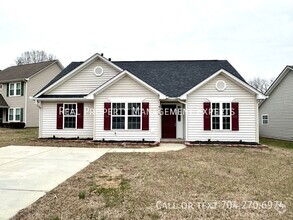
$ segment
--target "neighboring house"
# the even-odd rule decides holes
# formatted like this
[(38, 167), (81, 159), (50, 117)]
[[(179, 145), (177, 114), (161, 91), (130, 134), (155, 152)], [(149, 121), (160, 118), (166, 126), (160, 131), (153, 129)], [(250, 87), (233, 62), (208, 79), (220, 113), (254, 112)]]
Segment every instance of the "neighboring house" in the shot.
[(39, 112), (38, 108), (30, 97), (34, 95), (42, 88), (60, 72), (64, 68), (58, 60), (53, 60), (55, 61), (50, 61), (33, 64), (29, 64), (9, 67), (5, 69), (0, 72), (0, 123), (20, 122), (24, 122), (26, 125), (26, 127), (39, 127)]
[(91, 138), (95, 140), (118, 141), (159, 141), (165, 138), (175, 138), (190, 141), (236, 141), (259, 142), (258, 127), (258, 101), (266, 97), (248, 85), (237, 71), (226, 60), (194, 61), (127, 61), (112, 62), (99, 54), (96, 54), (84, 62), (74, 62), (70, 64), (34, 97), (40, 108), (40, 117), (39, 138)]
[(269, 96), (269, 98), (261, 102), (259, 110), (260, 114), (260, 136), (278, 139), (293, 141), (293, 66), (286, 66), (267, 91), (265, 95)]

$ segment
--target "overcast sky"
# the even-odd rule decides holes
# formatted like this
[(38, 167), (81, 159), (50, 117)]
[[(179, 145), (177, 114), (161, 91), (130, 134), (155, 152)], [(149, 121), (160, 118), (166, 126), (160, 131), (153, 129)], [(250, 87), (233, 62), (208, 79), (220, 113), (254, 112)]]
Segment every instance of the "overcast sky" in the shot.
[(293, 65), (293, 0), (247, 0), (243, 1), (231, 0), (146, 0), (118, 0), (114, 1), (106, 0), (88, 0), (78, 1), (52, 0), (48, 1), (32, 0), (0, 0), (0, 69), (4, 69), (14, 63), (15, 58), (25, 51), (34, 49), (41, 50), (54, 54), (65, 67), (72, 61), (83, 61), (95, 53), (102, 53), (113, 60), (180, 60), (227, 59), (247, 80), (257, 76), (268, 78), (275, 77), (281, 72), (286, 65)]

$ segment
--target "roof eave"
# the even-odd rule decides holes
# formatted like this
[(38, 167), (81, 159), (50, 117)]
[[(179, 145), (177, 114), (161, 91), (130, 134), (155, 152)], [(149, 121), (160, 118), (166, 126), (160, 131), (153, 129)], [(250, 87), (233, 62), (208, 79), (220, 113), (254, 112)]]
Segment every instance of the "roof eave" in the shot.
[(162, 93), (151, 86), (134, 75), (128, 71), (126, 69), (118, 74), (110, 80), (90, 93), (84, 98), (89, 99), (94, 99), (94, 96), (102, 91), (106, 89), (114, 83), (120, 80), (123, 76), (127, 75), (134, 80), (141, 84), (148, 89), (157, 94), (158, 94), (160, 100), (161, 99), (165, 99), (168, 97)]
[(118, 66), (113, 63), (98, 53), (96, 53), (79, 66), (64, 76), (48, 87), (39, 93), (34, 96), (37, 97), (38, 97), (56, 86), (60, 83), (64, 81), (68, 78), (73, 74), (76, 73), (85, 67), (90, 63), (97, 58), (99, 58), (108, 64), (109, 64), (116, 69), (120, 71), (122, 71), (122, 69)]
[(265, 99), (268, 97), (266, 96), (250, 86), (227, 71), (223, 69), (220, 69), (220, 70), (216, 72), (212, 75), (194, 87), (189, 90), (178, 98), (183, 99), (187, 99), (187, 97), (188, 95), (196, 90), (220, 74), (223, 73), (228, 76), (228, 77), (232, 79), (244, 88), (252, 93), (256, 94), (256, 98), (259, 99)]

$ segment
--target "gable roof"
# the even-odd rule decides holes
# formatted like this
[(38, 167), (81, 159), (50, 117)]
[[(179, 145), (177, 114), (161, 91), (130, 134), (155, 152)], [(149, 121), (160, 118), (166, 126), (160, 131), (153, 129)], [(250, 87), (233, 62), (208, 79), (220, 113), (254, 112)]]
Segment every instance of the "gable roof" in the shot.
[[(169, 97), (178, 97), (211, 76), (216, 72), (223, 69), (230, 73), (237, 78), (245, 83), (247, 82), (243, 78), (230, 63), (226, 60), (177, 60), (173, 61), (115, 61), (111, 63), (122, 70), (126, 70), (158, 91)], [(73, 72), (80, 66), (84, 66), (87, 61), (83, 62), (72, 62), (41, 90), (36, 96), (41, 95), (42, 92), (57, 82)], [(97, 54), (95, 56), (106, 59), (98, 54)], [(93, 59), (91, 58), (87, 60)]]
[(147, 89), (158, 95), (159, 95), (160, 99), (164, 99), (167, 97), (159, 91), (152, 87), (148, 84), (141, 80), (131, 73), (126, 70), (125, 70), (115, 76), (114, 77), (103, 84), (87, 95), (85, 98), (90, 99), (94, 99), (94, 95), (104, 90), (127, 75), (128, 76), (133, 80), (137, 82), (143, 86)]
[(79, 66), (85, 62), (72, 62), (58, 74), (46, 85), (39, 91), (36, 95), (42, 92), (50, 86), (68, 74)]
[(262, 100), (267, 98), (267, 97), (257, 90), (245, 82), (246, 81), (241, 80), (232, 74), (223, 69), (220, 69), (220, 70), (210, 76), (192, 88), (182, 95), (181, 94), (180, 99), (186, 99), (188, 94), (192, 93), (194, 91), (202, 86), (212, 79), (216, 77), (221, 74), (223, 74), (231, 80), (238, 84), (240, 86), (247, 91), (251, 93), (256, 95), (257, 99), (258, 99)]
[(1, 94), (0, 95), (0, 108), (8, 108), (9, 107), (7, 103)]
[(244, 82), (246, 81), (243, 78), (227, 60), (190, 60), (182, 61), (123, 61), (113, 62), (113, 63), (130, 72), (134, 75), (159, 91), (166, 95), (170, 97), (178, 97), (186, 92), (218, 71), (222, 69), (227, 71)]
[(53, 64), (53, 63), (57, 63), (60, 61), (56, 60), (52, 60), (52, 61), (41, 62), (39, 63), (29, 64), (14, 66), (9, 67), (0, 72), (0, 82), (7, 82), (17, 80), (22, 80), (26, 79), (30, 77), (47, 67)]

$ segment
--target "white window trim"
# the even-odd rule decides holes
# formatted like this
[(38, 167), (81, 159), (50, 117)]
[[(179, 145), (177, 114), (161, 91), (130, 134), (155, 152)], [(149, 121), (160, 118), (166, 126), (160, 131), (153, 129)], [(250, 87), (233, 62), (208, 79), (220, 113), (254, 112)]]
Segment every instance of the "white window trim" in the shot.
[[(231, 131), (232, 129), (232, 103), (230, 102), (224, 102), (226, 101), (220, 102), (220, 101), (218, 102), (214, 101), (216, 102), (211, 102), (211, 111), (212, 109), (210, 117), (211, 117), (210, 124), (211, 122), (211, 130), (214, 131)], [(230, 129), (223, 129), (223, 117), (229, 117), (229, 116), (223, 115), (223, 103), (228, 103), (230, 104)], [(216, 116), (213, 116), (212, 114), (213, 108), (212, 108), (213, 104), (217, 104), (215, 103), (219, 103), (220, 108), (219, 111), (220, 114)], [(220, 128), (218, 129), (213, 129), (213, 122), (212, 118), (214, 117), (219, 117), (220, 119)]]
[[(262, 114), (261, 117), (262, 125), (268, 125), (269, 125), (269, 114)], [(264, 122), (263, 116), (267, 116), (267, 120), (266, 118), (267, 122), (266, 124)]]
[[(128, 101), (127, 102), (123, 101), (117, 101), (119, 102), (111, 102), (111, 130), (116, 131), (142, 131), (142, 102)], [(128, 115), (128, 104), (130, 103), (140, 103), (140, 128), (138, 129), (128, 129), (128, 117), (130, 117), (133, 115)], [(113, 129), (113, 116), (112, 112), (113, 106), (114, 103), (124, 103), (125, 105), (125, 115), (114, 115), (114, 117), (125, 117), (125, 128), (123, 129)], [(139, 117), (137, 116), (139, 115), (135, 116), (133, 117)]]
[[(68, 130), (77, 130), (77, 121), (78, 111), (77, 107), (78, 109), (77, 103), (63, 103), (63, 129)], [(76, 109), (75, 122), (75, 128), (65, 128), (65, 117), (75, 117), (73, 116), (65, 116), (64, 112), (65, 108), (65, 105), (76, 105)]]
[[(22, 89), (21, 82), (16, 82), (14, 83), (9, 83), (9, 90), (8, 88), (9, 92), (9, 97), (14, 97), (17, 96), (15, 97), (21, 96), (22, 90), (21, 92)], [(20, 84), (20, 94), (18, 95), (16, 94), (17, 88), (17, 84)], [(13, 93), (11, 96), (10, 91), (11, 91), (10, 88), (12, 84), (14, 85)]]
[[(15, 108), (9, 108), (8, 111), (8, 122), (21, 122), (21, 108), (19, 107), (13, 107)], [(20, 120), (16, 120), (16, 110), (19, 109), (20, 113)], [(13, 120), (10, 120), (10, 114), (9, 114), (11, 109), (13, 110)]]

